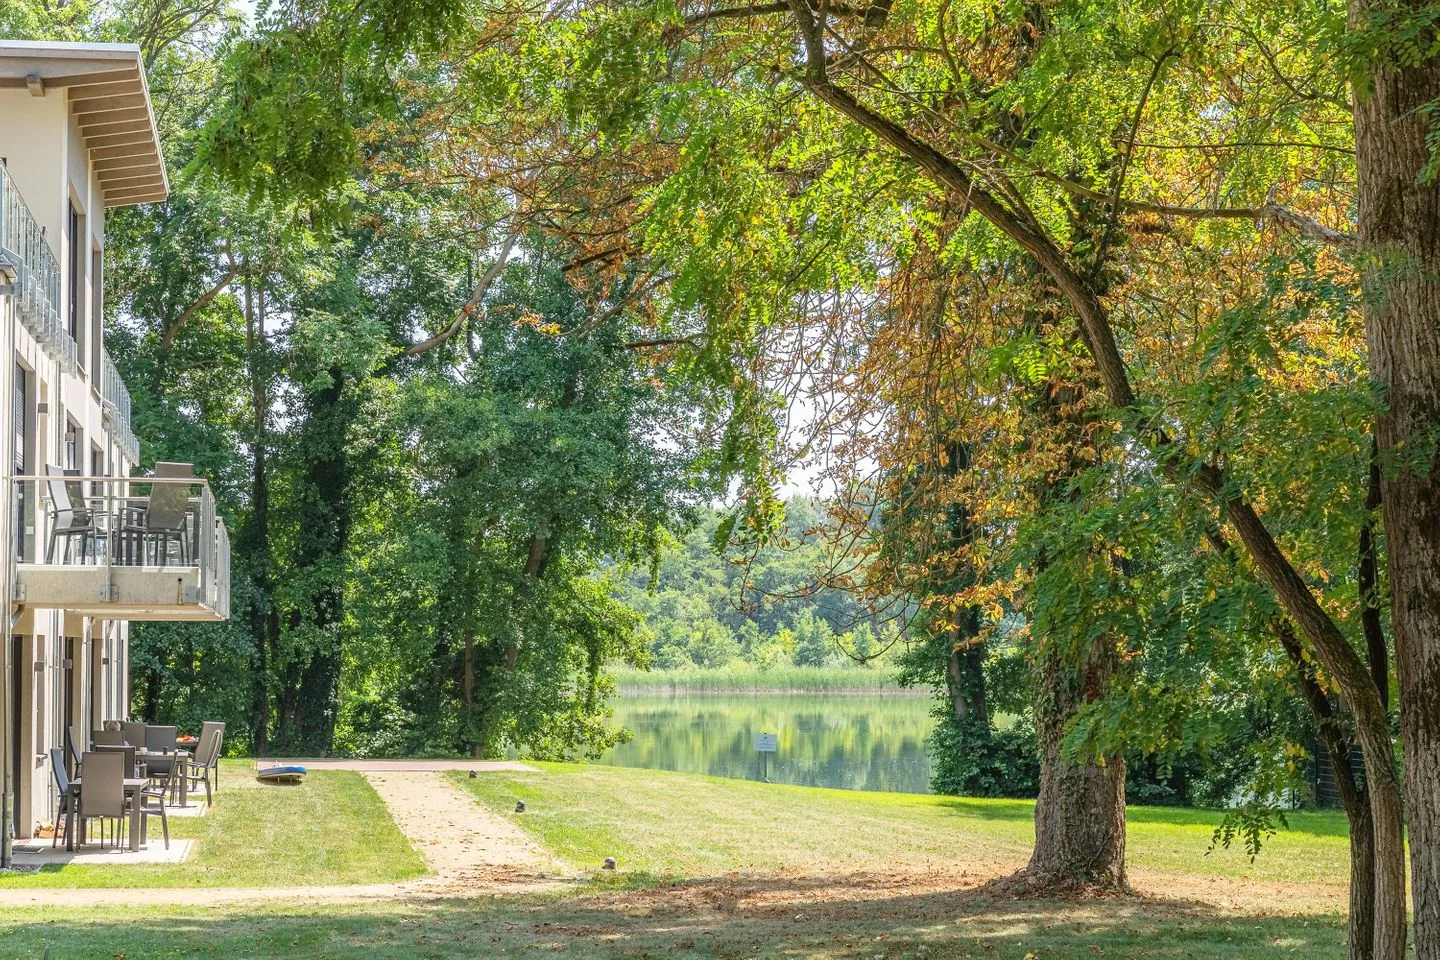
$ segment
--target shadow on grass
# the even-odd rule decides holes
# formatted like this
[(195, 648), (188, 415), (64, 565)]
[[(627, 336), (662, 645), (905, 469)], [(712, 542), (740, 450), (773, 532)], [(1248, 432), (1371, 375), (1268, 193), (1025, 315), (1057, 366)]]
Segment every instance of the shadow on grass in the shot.
[(1342, 957), (1343, 921), (1332, 915), (1289, 917), (1241, 916), (1189, 902), (1122, 899), (1067, 903), (992, 899), (976, 888), (942, 888), (913, 893), (888, 889), (886, 877), (797, 878), (734, 875), (645, 890), (593, 888), (579, 893), (466, 899), (396, 900), (359, 904), (305, 904), (143, 912), (96, 909), (83, 914), (35, 909), (0, 915), (0, 956), (39, 959), (48, 945), (52, 959), (221, 956), (230, 959), (323, 957), (333, 960), (486, 957), (678, 958), (767, 957), (861, 960), (931, 957), (1090, 960), (1098, 956), (1207, 959), (1287, 956)]

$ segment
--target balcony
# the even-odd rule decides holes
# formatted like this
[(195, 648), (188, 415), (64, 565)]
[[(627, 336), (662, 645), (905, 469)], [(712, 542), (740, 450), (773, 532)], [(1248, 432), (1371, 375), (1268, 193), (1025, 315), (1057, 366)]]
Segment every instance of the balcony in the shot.
[(139, 444), (132, 431), (131, 424), (131, 399), (127, 388), (107, 352), (102, 350), (102, 367), (101, 378), (104, 425), (126, 454), (129, 461), (134, 462), (139, 459)]
[(60, 363), (66, 372), (74, 373), (77, 368), (77, 346), (61, 319), (61, 275), (58, 262), (46, 238), (44, 229), (38, 225), (5, 168), (0, 165), (0, 269), (8, 270), (14, 277), (14, 299), (17, 317), (49, 357)]
[(27, 609), (61, 609), (83, 615), (122, 620), (221, 621), (229, 618), (230, 581), (228, 532), (216, 513), (214, 499), (205, 480), (186, 476), (122, 478), (71, 475), (51, 468), (44, 477), (14, 477), (18, 561), (12, 588), (12, 613)]

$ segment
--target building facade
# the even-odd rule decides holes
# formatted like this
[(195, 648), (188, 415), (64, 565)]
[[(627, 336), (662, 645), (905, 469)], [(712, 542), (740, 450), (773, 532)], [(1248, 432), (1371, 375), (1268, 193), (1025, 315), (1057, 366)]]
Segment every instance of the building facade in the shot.
[(0, 820), (19, 838), (55, 817), (50, 749), (66, 745), (67, 730), (81, 743), (105, 721), (129, 716), (129, 622), (142, 619), (213, 620), (228, 617), (228, 541), (206, 484), (175, 464), (176, 482), (155, 484), (133, 479), (141, 455), (130, 425), (130, 396), (104, 346), (102, 334), (105, 213), (123, 205), (164, 201), (169, 188), (139, 50), (131, 45), (0, 41), (0, 345), (0, 452), (7, 476), (0, 526), (0, 575), (10, 595), (10, 638), (3, 650), (3, 728), (5, 801)]

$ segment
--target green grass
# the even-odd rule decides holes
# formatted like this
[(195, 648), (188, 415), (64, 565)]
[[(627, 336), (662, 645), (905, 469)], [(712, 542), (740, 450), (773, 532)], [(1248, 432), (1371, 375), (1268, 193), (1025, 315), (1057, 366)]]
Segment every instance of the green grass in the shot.
[[(1346, 954), (1335, 884), (1345, 879), (1344, 818), (1326, 814), (1299, 814), (1254, 865), (1233, 852), (1204, 853), (1217, 815), (1203, 811), (1131, 808), (1129, 859), (1152, 893), (1145, 898), (1081, 902), (1019, 901), (989, 897), (962, 878), (969, 868), (984, 877), (1024, 861), (1032, 832), (1030, 803), (836, 791), (618, 768), (546, 763), (537, 773), (506, 772), (454, 778), (479, 801), (528, 830), (582, 875), (578, 886), (525, 895), (495, 895), (481, 886), (468, 898), (305, 901), (141, 908), (105, 905), (103, 893), (87, 908), (34, 906), (0, 909), (0, 957), (60, 960), (171, 960), (196, 957), (364, 960), (563, 957), (578, 960), (929, 960), (1084, 960), (1143, 957), (1159, 960), (1255, 960), (1288, 956), (1338, 960)], [(232, 822), (234, 846), (211, 848), (238, 862), (211, 877), (259, 884), (247, 845), (272, 853), (281, 837), (298, 870), (267, 882), (328, 884), (378, 879), (356, 845), (393, 846), (388, 817), (379, 831), (365, 832), (355, 816), (380, 802), (357, 775), (311, 773), (312, 792), (239, 787), (239, 767), (230, 768), (221, 802), (265, 822), (262, 827)], [(621, 882), (587, 882), (607, 854), (620, 858)], [(336, 863), (305, 865), (323, 846), (340, 851)], [(526, 799), (527, 813), (513, 814), (515, 799)]]
[(211, 956), (234, 960), (270, 958), (324, 958), (328, 960), (459, 960), (463, 958), (572, 958), (576, 960), (705, 960), (752, 958), (759, 960), (980, 960), (1088, 960), (1143, 957), (1152, 960), (1257, 960), (1280, 957), (1343, 958), (1343, 929), (1335, 916), (1252, 917), (1203, 908), (1162, 908), (1136, 903), (1073, 905), (977, 901), (947, 893), (896, 900), (873, 900), (796, 908), (741, 907), (693, 910), (612, 896), (416, 901), (365, 905), (135, 910), (98, 907), (82, 911), (39, 908), (0, 912), (0, 956), (39, 960), (48, 945), (50, 960), (169, 960)]
[[(711, 876), (731, 871), (766, 871), (833, 867), (867, 869), (943, 867), (958, 869), (1008, 868), (1024, 863), (1033, 841), (1033, 802), (829, 790), (624, 768), (546, 764), (536, 773), (508, 772), (471, 780), (457, 775), (454, 781), (493, 811), (523, 826), (564, 862), (588, 874), (607, 856), (615, 856), (636, 882)], [(1207, 852), (1219, 813), (1189, 809), (1130, 807), (1127, 839), (1128, 863), (1132, 869), (1202, 877), (1229, 877), (1297, 884), (1344, 883), (1349, 870), (1344, 816), (1337, 813), (1296, 813), (1290, 819), (1291, 828), (1273, 837), (1253, 864), (1238, 849)], [(516, 799), (526, 801), (527, 813), (513, 814)]]
[[(189, 859), (181, 863), (113, 866), (98, 864), (48, 866), (38, 873), (0, 875), (0, 890), (27, 887), (249, 887), (393, 882), (425, 874), (424, 861), (394, 824), (379, 796), (359, 774), (346, 771), (312, 771), (302, 784), (290, 787), (264, 786), (254, 782), (254, 763), (249, 761), (223, 761), (221, 787), (211, 811), (203, 818), (175, 817), (170, 820), (172, 840), (193, 839), (200, 841)], [(151, 842), (160, 843), (159, 819), (151, 819)]]
[(893, 670), (885, 667), (853, 664), (824, 667), (801, 667), (791, 666), (763, 669), (746, 663), (718, 668), (690, 668), (659, 670), (620, 669), (614, 672), (621, 693), (642, 694), (673, 693), (740, 693), (763, 692), (786, 693), (865, 693), (881, 691), (894, 692), (903, 690), (895, 680)]

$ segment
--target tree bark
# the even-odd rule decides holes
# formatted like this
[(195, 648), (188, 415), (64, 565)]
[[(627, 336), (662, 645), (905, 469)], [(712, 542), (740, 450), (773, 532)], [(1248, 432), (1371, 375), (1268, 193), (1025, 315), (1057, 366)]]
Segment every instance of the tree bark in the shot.
[(1062, 746), (1066, 727), (1080, 705), (1100, 695), (1115, 665), (1114, 652), (1102, 642), (1096, 644), (1090, 660), (1080, 672), (1051, 655), (1042, 667), (1036, 710), (1036, 725), (1041, 749), (1040, 788), (1035, 810), (1036, 843), (1026, 872), (1037, 884), (1090, 884), (1115, 889), (1125, 889), (1125, 764), (1122, 757), (1109, 758), (1103, 765), (1091, 760), (1073, 761), (1064, 756)]
[(1357, 575), (1357, 584), (1361, 605), (1361, 622), (1366, 644), (1368, 662), (1383, 706), (1388, 712), (1390, 704), (1389, 673), (1389, 652), (1383, 628), (1378, 582), (1378, 551), (1374, 534), (1374, 515), (1381, 505), (1381, 478), (1379, 464), (1378, 445), (1372, 436), (1365, 508), (1366, 515), (1359, 532)]
[[(1282, 648), (1296, 670), (1297, 684), (1315, 720), (1318, 734), (1332, 769), (1349, 826), (1350, 861), (1351, 867), (1348, 948), (1350, 960), (1370, 960), (1372, 954), (1375, 918), (1375, 867), (1372, 818), (1365, 788), (1354, 776), (1350, 759), (1352, 742), (1318, 680), (1313, 663), (1306, 660), (1290, 623), (1282, 619), (1275, 628)], [(1379, 671), (1388, 675), (1388, 670), (1382, 660)]]
[(343, 587), (336, 572), (343, 563), (351, 527), (350, 464), (346, 443), (354, 412), (354, 401), (345, 388), (344, 371), (332, 367), (328, 384), (305, 398), (308, 408), (303, 434), (306, 455), (296, 567), (312, 576), (306, 607), (292, 614), (292, 626), (309, 631), (313, 637), (308, 657), (293, 672), (293, 694), (288, 696), (277, 739), (285, 749), (319, 757), (331, 752), (338, 710), (344, 607)]
[[(1365, 325), (1371, 372), (1386, 405), (1375, 426), (1381, 465), (1382, 514), (1386, 537), (1408, 812), (1417, 960), (1440, 960), (1440, 722), (1440, 459), (1435, 436), (1440, 422), (1440, 191), (1425, 172), (1432, 153), (1426, 137), (1435, 127), (1434, 105), (1440, 100), (1440, 68), (1433, 59), (1419, 64), (1395, 64), (1386, 49), (1369, 65), (1353, 96), (1358, 192), (1358, 232), (1366, 269)], [(1419, 0), (1351, 0), (1350, 25), (1355, 32), (1398, 32), (1408, 20), (1418, 23), (1429, 5)], [(1433, 25), (1422, 32), (1421, 44), (1433, 37)], [(1376, 14), (1389, 16), (1389, 23), (1371, 22)]]
[(251, 638), (253, 642), (250, 717), (251, 746), (255, 756), (266, 756), (269, 746), (270, 697), (269, 692), (269, 657), (272, 623), (278, 628), (273, 602), (270, 564), (268, 458), (267, 422), (269, 403), (263, 359), (259, 354), (264, 341), (263, 292), (257, 309), (254, 279), (247, 271), (244, 281), (244, 304), (252, 415), (252, 476), (251, 509), (240, 541), (244, 552), (255, 566), (252, 574), (258, 599), (252, 602), (250, 613)]

